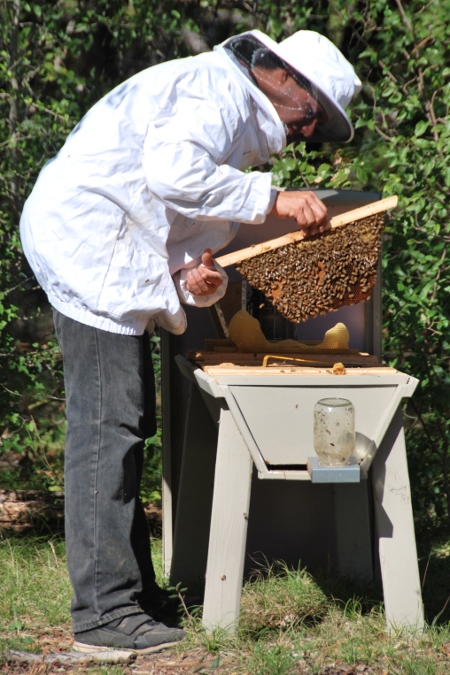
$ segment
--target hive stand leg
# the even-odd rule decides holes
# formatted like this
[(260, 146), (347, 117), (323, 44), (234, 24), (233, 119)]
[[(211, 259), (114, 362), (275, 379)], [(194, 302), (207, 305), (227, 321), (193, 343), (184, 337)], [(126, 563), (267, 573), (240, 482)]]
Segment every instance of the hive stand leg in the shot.
[(401, 409), (399, 407), (375, 456), (372, 468), (372, 479), (374, 488), (376, 525), (379, 542), (379, 551), (387, 626), (393, 628), (402, 626), (421, 630), (424, 622), (420, 583), (407, 462)]
[(231, 633), (237, 629), (239, 616), (246, 546), (247, 528), (253, 463), (249, 452), (237, 428), (229, 410), (224, 408), (221, 412), (215, 476), (210, 538), (209, 543), (203, 618), (203, 624), (207, 631), (219, 626)]
[[(186, 423), (178, 500), (175, 520), (174, 543), (170, 577), (171, 585), (181, 582), (188, 585), (203, 586), (206, 567), (211, 511), (217, 439), (217, 430), (196, 385), (191, 382)], [(192, 587), (192, 591), (198, 590)]]
[(372, 543), (368, 487), (367, 480), (354, 484), (334, 484), (333, 490), (338, 568), (340, 574), (362, 581), (369, 581), (373, 579)]

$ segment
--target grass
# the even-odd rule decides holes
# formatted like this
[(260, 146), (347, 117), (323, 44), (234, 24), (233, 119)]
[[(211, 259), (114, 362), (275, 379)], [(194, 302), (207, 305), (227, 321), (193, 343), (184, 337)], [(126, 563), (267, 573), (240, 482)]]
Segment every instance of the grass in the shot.
[[(429, 618), (429, 625), (422, 634), (413, 635), (400, 631), (390, 633), (386, 630), (381, 600), (376, 588), (366, 587), (358, 588), (342, 580), (313, 577), (305, 569), (291, 570), (282, 565), (261, 571), (244, 587), (239, 635), (231, 639), (221, 630), (207, 636), (202, 629), (200, 616), (185, 617), (189, 637), (170, 654), (175, 660), (188, 652), (202, 654), (199, 668), (191, 670), (203, 675), (285, 675), (351, 672), (351, 668), (358, 666), (358, 672), (380, 675), (447, 675), (450, 671), (450, 629), (442, 611), (443, 605), (437, 605), (434, 590), (447, 591), (446, 575), (450, 560), (450, 543), (444, 542), (432, 547), (430, 555), (424, 559), (424, 592), (426, 605), (431, 606), (438, 619)], [(13, 537), (0, 540), (0, 652), (10, 649), (38, 652), (70, 649), (71, 637), (69, 606), (71, 591), (66, 571), (64, 542), (60, 539), (27, 539)], [(132, 672), (130, 668), (110, 665), (82, 669), (84, 673), (95, 674), (121, 675)], [(153, 541), (155, 569), (161, 569), (161, 541)]]
[(65, 548), (63, 540), (43, 539), (28, 540), (17, 538), (0, 540), (0, 651), (6, 647), (16, 649), (30, 649), (41, 648), (42, 644), (36, 645), (37, 636), (56, 628), (58, 633), (62, 630), (61, 638), (70, 641), (70, 626), (69, 601), (71, 592), (65, 564)]

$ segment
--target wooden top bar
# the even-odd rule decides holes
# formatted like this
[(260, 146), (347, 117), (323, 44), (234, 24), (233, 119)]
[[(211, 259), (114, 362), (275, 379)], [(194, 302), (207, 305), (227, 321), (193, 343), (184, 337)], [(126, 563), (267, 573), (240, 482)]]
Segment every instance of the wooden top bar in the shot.
[[(277, 387), (282, 379), (292, 382), (293, 378), (301, 378), (302, 382), (318, 381), (328, 377), (328, 385), (332, 382), (341, 387), (346, 382), (354, 384), (364, 378), (373, 383), (374, 378), (378, 379), (386, 376), (391, 377), (395, 375), (406, 377), (396, 369), (382, 365), (375, 356), (363, 353), (305, 354), (283, 354), (277, 355), (277, 360), (269, 361), (263, 366), (264, 357), (269, 356), (265, 353), (221, 353), (202, 351), (192, 351), (188, 353), (187, 358), (217, 382), (230, 385), (232, 381), (244, 383), (256, 378), (260, 383), (277, 380)], [(344, 364), (344, 373), (333, 372), (334, 364)]]
[(236, 365), (229, 363), (223, 363), (219, 365), (205, 365), (201, 366), (203, 371), (215, 379), (219, 377), (230, 375), (248, 377), (248, 376), (271, 377), (283, 375), (287, 377), (292, 376), (297, 376), (320, 377), (333, 375), (336, 380), (343, 380), (347, 377), (352, 376), (397, 375), (400, 372), (393, 368), (383, 366), (368, 368), (351, 367), (347, 368), (344, 375), (334, 375), (331, 368), (323, 367), (298, 367), (288, 364), (281, 366), (266, 366), (268, 367), (242, 366)]
[[(237, 264), (245, 260), (289, 244), (298, 242), (307, 237), (304, 232), (300, 230), (296, 230), (283, 236), (237, 251), (216, 258), (216, 261), (223, 267)], [(398, 202), (398, 197), (395, 195), (385, 199), (379, 200), (331, 218), (329, 222), (331, 230), (395, 207)]]
[[(236, 352), (216, 352), (189, 350), (186, 358), (203, 368), (207, 366), (220, 366), (224, 364), (231, 366), (241, 366), (262, 367), (264, 357), (271, 355), (286, 359), (286, 367), (309, 367), (318, 368), (322, 366), (327, 367), (339, 362), (343, 363), (345, 367), (372, 367), (383, 366), (376, 356), (360, 352), (343, 353), (339, 352), (317, 353), (287, 353), (279, 354), (275, 348), (273, 352), (254, 353)], [(277, 364), (284, 369), (284, 364), (280, 365), (280, 358)], [(264, 370), (274, 367), (269, 364)], [(296, 361), (288, 361), (289, 358), (296, 359)]]

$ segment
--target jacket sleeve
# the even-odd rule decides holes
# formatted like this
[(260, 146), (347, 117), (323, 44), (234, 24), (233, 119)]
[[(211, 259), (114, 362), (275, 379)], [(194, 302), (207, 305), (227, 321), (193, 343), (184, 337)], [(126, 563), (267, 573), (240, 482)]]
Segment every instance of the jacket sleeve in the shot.
[[(218, 288), (215, 293), (207, 296), (201, 296), (195, 295), (189, 292), (186, 287), (186, 277), (189, 269), (185, 268), (180, 270), (172, 277), (178, 293), (181, 303), (198, 307), (209, 307), (222, 298), (225, 294), (228, 284), (228, 276), (223, 268), (214, 260), (214, 266), (222, 274), (222, 283)], [(194, 262), (198, 264), (199, 260)]]
[(227, 163), (232, 155), (236, 165), (236, 157), (244, 152), (246, 128), (250, 121), (244, 121), (237, 107), (233, 107), (228, 97), (212, 97), (210, 101), (193, 93), (178, 97), (176, 104), (170, 108), (161, 110), (149, 126), (143, 149), (143, 165), (148, 186), (152, 196), (187, 217), (199, 220), (230, 220), (257, 224), (263, 222), (273, 203), (272, 174), (257, 171), (245, 173)]

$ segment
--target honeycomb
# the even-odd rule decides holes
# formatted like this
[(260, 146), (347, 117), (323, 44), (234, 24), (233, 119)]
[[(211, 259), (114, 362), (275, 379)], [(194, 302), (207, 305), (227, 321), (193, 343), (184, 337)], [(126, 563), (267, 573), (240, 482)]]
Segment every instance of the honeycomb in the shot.
[(236, 268), (247, 280), (251, 286), (261, 291), (283, 316), (292, 322), (299, 323), (315, 316), (337, 310), (344, 305), (350, 305), (369, 298), (376, 281), (378, 260), (381, 250), (381, 234), (384, 222), (384, 214), (377, 214), (366, 218), (253, 257), (236, 264)]
[(338, 323), (326, 332), (323, 341), (319, 344), (306, 344), (296, 340), (289, 339), (277, 341), (268, 341), (262, 332), (259, 321), (253, 317), (245, 310), (239, 310), (232, 318), (229, 324), (229, 333), (231, 338), (241, 352), (256, 353), (269, 352), (275, 349), (277, 353), (323, 353), (336, 350), (343, 352), (348, 351), (349, 335), (348, 328), (342, 323)]

